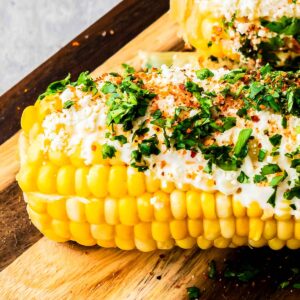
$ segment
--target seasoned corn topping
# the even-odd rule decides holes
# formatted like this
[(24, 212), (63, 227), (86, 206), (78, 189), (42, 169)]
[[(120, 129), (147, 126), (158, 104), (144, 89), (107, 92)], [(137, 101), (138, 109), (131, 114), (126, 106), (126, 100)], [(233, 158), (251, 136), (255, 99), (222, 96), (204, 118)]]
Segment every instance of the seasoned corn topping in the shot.
[[(109, 160), (114, 164), (124, 164), (169, 184), (175, 184), (182, 187), (186, 185), (209, 192), (219, 191), (227, 195), (235, 195), (246, 207), (257, 201), (261, 207), (273, 210), (279, 214), (289, 209), (292, 214), (298, 214), (300, 210), (298, 202), (300, 198), (299, 173), (300, 161), (300, 87), (299, 72), (273, 71), (268, 64), (257, 71), (242, 69), (230, 71), (223, 69), (213, 70), (205, 69), (195, 70), (190, 65), (183, 68), (162, 66), (162, 68), (136, 72), (126, 64), (124, 75), (115, 73), (105, 74), (93, 81), (86, 73), (81, 74), (77, 82), (71, 82), (69, 77), (64, 80), (52, 84), (35, 104), (42, 126), (34, 132), (26, 130), (26, 110), (23, 117), (23, 128), (29, 135), (29, 160), (41, 159), (34, 151), (41, 151), (43, 156), (56, 161), (70, 159), (73, 165), (82, 167)], [(153, 197), (151, 204), (160, 205)]]

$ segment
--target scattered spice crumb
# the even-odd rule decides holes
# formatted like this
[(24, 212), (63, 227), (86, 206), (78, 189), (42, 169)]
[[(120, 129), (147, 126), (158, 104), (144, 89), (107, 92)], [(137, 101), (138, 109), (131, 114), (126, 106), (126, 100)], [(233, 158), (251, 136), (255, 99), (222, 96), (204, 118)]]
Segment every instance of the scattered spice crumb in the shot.
[(73, 47), (77, 47), (81, 44), (77, 41), (73, 41), (72, 44)]

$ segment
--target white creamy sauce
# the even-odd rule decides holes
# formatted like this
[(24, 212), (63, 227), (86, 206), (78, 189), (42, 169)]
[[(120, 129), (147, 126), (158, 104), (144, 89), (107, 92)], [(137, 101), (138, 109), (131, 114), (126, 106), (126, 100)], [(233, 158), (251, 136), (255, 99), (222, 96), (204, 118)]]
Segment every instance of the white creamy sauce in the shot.
[(203, 14), (210, 13), (215, 17), (224, 17), (229, 20), (235, 15), (238, 17), (246, 17), (250, 20), (258, 19), (261, 17), (267, 17), (271, 20), (277, 20), (283, 16), (292, 17), (300, 17), (300, 4), (298, 3), (296, 4), (291, 1), (285, 0), (243, 0), (239, 1), (235, 0), (196, 0), (200, 10)]
[[(270, 137), (277, 133), (282, 135), (282, 140), (279, 150), (280, 154), (275, 157), (268, 156), (264, 162), (253, 162), (249, 156), (244, 159), (243, 164), (238, 171), (225, 171), (213, 165), (213, 174), (207, 174), (202, 170), (208, 163), (200, 152), (194, 156), (191, 151), (183, 150), (168, 149), (163, 145), (164, 139), (162, 132), (157, 132), (152, 124), (147, 124), (149, 131), (144, 138), (148, 138), (156, 132), (160, 143), (161, 153), (145, 159), (149, 162), (150, 171), (160, 179), (174, 182), (178, 185), (188, 184), (202, 190), (211, 192), (218, 190), (227, 195), (236, 194), (235, 198), (240, 200), (247, 207), (251, 202), (256, 201), (264, 208), (274, 209), (267, 202), (274, 190), (268, 186), (260, 186), (253, 183), (243, 184), (238, 182), (237, 178), (242, 170), (251, 178), (256, 174), (260, 173), (261, 168), (268, 163), (276, 163), (290, 175), (279, 187), (277, 193), (275, 212), (279, 214), (287, 207), (282, 201), (284, 192), (289, 188), (287, 181), (296, 179), (297, 175), (295, 169), (290, 168), (290, 162), (284, 154), (293, 151), (300, 141), (300, 135), (295, 136), (295, 128), (300, 126), (300, 119), (292, 116), (288, 119), (288, 129), (283, 129), (281, 125), (282, 116), (259, 110), (256, 114), (260, 121), (251, 123), (252, 134), (261, 144), (261, 148), (271, 152), (273, 147), (264, 131), (268, 129)], [(62, 102), (69, 100), (74, 96), (81, 97), (76, 106), (48, 115), (43, 122), (43, 136), (45, 143), (44, 151), (55, 150), (67, 151), (69, 155), (73, 153), (79, 145), (81, 150), (81, 156), (88, 166), (92, 161), (92, 145), (96, 142), (102, 144), (107, 143), (114, 146), (120, 159), (127, 164), (130, 164), (131, 152), (137, 149), (137, 145), (131, 142), (131, 134), (126, 132), (119, 133), (127, 136), (129, 143), (122, 145), (117, 141), (112, 141), (108, 138), (105, 138), (105, 134), (108, 130), (106, 124), (106, 117), (108, 109), (105, 103), (106, 99), (103, 95), (95, 100), (89, 95), (83, 93), (77, 89), (74, 93), (68, 89), (60, 95)], [(182, 68), (168, 68), (163, 65), (161, 74), (151, 79), (153, 83), (159, 86), (171, 82), (175, 84), (183, 84), (189, 79), (206, 87), (219, 85), (216, 81), (229, 71), (222, 69), (214, 71), (215, 75), (213, 81), (205, 80), (201, 81), (195, 77), (195, 71), (189, 66)], [(237, 125), (221, 134), (216, 136), (217, 145), (227, 145), (231, 143), (236, 144), (240, 130), (247, 127), (247, 120), (237, 117)], [(174, 114), (174, 95), (160, 97), (159, 94), (157, 102), (160, 109), (171, 116)], [(298, 205), (296, 210), (291, 210), (292, 214), (299, 215), (300, 205)], [(142, 122), (143, 118), (134, 123), (135, 127)], [(121, 131), (121, 125), (116, 125), (116, 130)], [(191, 110), (190, 115), (196, 114), (195, 110)], [(290, 203), (296, 203), (294, 198)], [(103, 86), (103, 81), (98, 83)], [(290, 130), (290, 134), (284, 133)]]

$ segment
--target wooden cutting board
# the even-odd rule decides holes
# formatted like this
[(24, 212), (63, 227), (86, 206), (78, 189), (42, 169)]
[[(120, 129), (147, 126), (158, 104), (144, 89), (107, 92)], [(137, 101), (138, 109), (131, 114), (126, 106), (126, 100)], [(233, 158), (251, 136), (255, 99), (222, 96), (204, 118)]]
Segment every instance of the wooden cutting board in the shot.
[[(154, 1), (128, 0), (122, 2), (119, 6), (77, 38), (1, 98), (0, 105), (0, 121), (1, 131), (0, 138), (3, 143), (0, 147), (0, 247), (0, 299), (187, 299), (186, 287), (197, 286), (202, 292), (201, 299), (285, 299), (300, 299), (298, 290), (279, 289), (278, 285), (288, 276), (292, 267), (300, 267), (299, 251), (284, 250), (277, 252), (266, 249), (253, 250), (249, 248), (235, 249), (213, 249), (202, 251), (197, 248), (185, 251), (177, 248), (170, 251), (157, 251), (149, 253), (92, 247), (83, 247), (73, 243), (58, 244), (42, 237), (28, 220), (23, 199), (14, 178), (18, 168), (17, 152), (18, 126), (20, 113), (25, 106), (32, 102), (48, 83), (73, 70), (74, 76), (83, 70), (78, 67), (81, 61), (86, 70), (97, 65), (97, 56), (95, 51), (99, 51), (100, 61), (104, 60), (126, 42), (132, 40), (93, 72), (94, 76), (104, 71), (113, 70), (122, 62), (137, 63), (136, 57), (139, 50), (162, 51), (183, 49), (183, 41), (177, 36), (178, 29), (167, 14), (162, 15), (167, 9), (167, 1)], [(207, 277), (208, 263), (212, 260), (216, 261), (218, 271), (222, 271), (228, 261), (234, 261), (238, 264), (247, 261), (254, 266), (266, 265), (268, 269), (262, 271), (258, 278), (247, 283), (226, 279), (219, 275), (213, 280)], [(133, 35), (146, 26), (146, 30), (133, 39)], [(137, 22), (136, 27), (131, 28), (133, 20)], [(163, 16), (153, 22), (159, 15)]]

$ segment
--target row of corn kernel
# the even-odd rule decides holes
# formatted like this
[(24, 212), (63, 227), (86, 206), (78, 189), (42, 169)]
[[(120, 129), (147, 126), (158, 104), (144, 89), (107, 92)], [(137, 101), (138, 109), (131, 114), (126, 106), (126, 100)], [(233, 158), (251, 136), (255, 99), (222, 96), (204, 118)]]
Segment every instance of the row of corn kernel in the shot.
[(276, 237), (269, 240), (263, 237), (257, 240), (252, 240), (247, 237), (242, 237), (234, 234), (231, 239), (220, 236), (212, 240), (207, 239), (204, 234), (197, 237), (182, 235), (182, 224), (177, 224), (178, 228), (173, 228), (170, 222), (170, 227), (173, 234), (168, 234), (170, 231), (167, 223), (163, 224), (158, 222), (148, 223), (140, 223), (134, 226), (130, 226), (122, 224), (117, 225), (80, 223), (72, 221), (71, 222), (53, 219), (46, 215), (38, 214), (29, 207), (27, 208), (31, 219), (34, 225), (49, 238), (59, 242), (63, 242), (69, 240), (73, 240), (83, 245), (88, 246), (97, 244), (103, 247), (118, 247), (124, 250), (128, 250), (136, 248), (142, 251), (149, 251), (157, 249), (169, 249), (176, 245), (182, 248), (187, 249), (193, 247), (196, 243), (201, 249), (206, 249), (214, 246), (219, 248), (236, 247), (248, 244), (253, 247), (261, 247), (268, 244), (274, 250), (280, 249), (286, 245), (292, 249), (298, 249), (300, 246), (300, 240), (293, 238), (286, 240), (282, 240)]
[[(43, 219), (45, 224), (49, 223), (51, 219), (64, 222), (68, 222), (70, 220), (75, 223), (99, 224), (132, 226), (144, 223), (148, 223), (152, 222), (152, 233), (158, 240), (162, 241), (172, 238), (180, 240), (190, 236), (195, 238), (202, 235), (208, 240), (212, 241), (222, 237), (226, 239), (230, 239), (235, 235), (245, 238), (249, 238), (254, 243), (260, 241), (261, 239), (270, 240), (274, 238), (284, 241), (295, 238), (300, 241), (300, 223), (293, 220), (276, 220), (272, 218), (264, 221), (259, 218), (251, 217), (235, 217), (209, 219), (205, 214), (193, 220), (191, 214), (175, 220), (171, 210), (165, 210), (165, 207), (157, 205), (156, 207), (151, 204), (151, 195), (147, 194), (137, 199), (129, 197), (118, 199), (114, 199), (109, 197), (105, 199), (92, 199), (83, 201), (83, 199), (74, 197), (66, 198), (57, 196), (56, 198), (48, 201), (43, 200), (39, 194), (31, 193), (26, 195), (26, 200), (29, 205), (29, 210), (38, 218)], [(160, 194), (166, 196), (161, 192), (157, 192)]]

